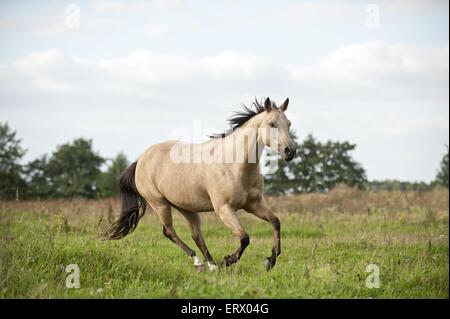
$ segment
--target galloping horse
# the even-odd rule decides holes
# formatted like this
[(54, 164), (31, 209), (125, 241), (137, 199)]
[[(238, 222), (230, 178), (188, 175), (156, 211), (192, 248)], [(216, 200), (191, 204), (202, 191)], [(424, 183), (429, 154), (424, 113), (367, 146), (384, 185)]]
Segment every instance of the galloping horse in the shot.
[(199, 212), (213, 211), (240, 241), (240, 246), (236, 251), (224, 258), (221, 265), (228, 266), (238, 261), (249, 244), (249, 237), (236, 215), (237, 210), (242, 209), (272, 224), (274, 241), (271, 256), (265, 259), (264, 265), (267, 271), (274, 266), (281, 251), (280, 230), (280, 220), (272, 213), (263, 196), (263, 177), (260, 171), (259, 161), (265, 145), (280, 154), (286, 161), (292, 160), (295, 154), (295, 145), (290, 134), (290, 122), (285, 114), (289, 102), (289, 98), (278, 107), (268, 97), (263, 103), (256, 100), (251, 107), (244, 106), (243, 110), (237, 113), (228, 120), (231, 129), (225, 133), (214, 135), (207, 142), (199, 144), (190, 144), (177, 141), (168, 141), (150, 146), (141, 157), (125, 170), (120, 180), (120, 189), (122, 197), (122, 211), (120, 217), (110, 227), (107, 232), (108, 239), (120, 239), (135, 229), (148, 203), (159, 217), (165, 236), (185, 251), (199, 270), (205, 270), (205, 265), (195, 252), (179, 238), (174, 228), (172, 218), (172, 208), (178, 210), (187, 220), (194, 240), (203, 255), (210, 271), (218, 268), (207, 248), (200, 227)]

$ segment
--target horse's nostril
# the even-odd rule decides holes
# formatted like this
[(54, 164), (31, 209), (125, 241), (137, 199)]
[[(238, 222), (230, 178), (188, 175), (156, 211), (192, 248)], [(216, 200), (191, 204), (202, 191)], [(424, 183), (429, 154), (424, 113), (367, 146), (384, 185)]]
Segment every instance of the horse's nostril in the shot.
[(285, 150), (284, 149), (286, 155), (289, 155), (290, 153), (290, 148), (288, 147), (286, 147)]

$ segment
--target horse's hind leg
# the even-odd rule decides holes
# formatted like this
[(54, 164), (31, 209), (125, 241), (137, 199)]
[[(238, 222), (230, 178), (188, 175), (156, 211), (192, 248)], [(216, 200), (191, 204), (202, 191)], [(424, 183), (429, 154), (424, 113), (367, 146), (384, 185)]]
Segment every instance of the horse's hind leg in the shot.
[(203, 262), (197, 257), (195, 251), (185, 244), (178, 236), (173, 226), (173, 222), (171, 208), (170, 204), (166, 203), (168, 204), (151, 205), (156, 212), (163, 226), (163, 233), (165, 237), (166, 237), (179, 246), (189, 257), (193, 259), (194, 265), (199, 271), (205, 271)]
[(240, 246), (235, 252), (230, 255), (224, 257), (222, 264), (228, 266), (232, 264), (237, 262), (241, 257), (245, 249), (249, 244), (249, 237), (243, 228), (240, 222), (233, 209), (227, 204), (221, 207), (217, 212), (220, 218), (225, 225), (232, 230), (233, 234), (240, 239)]
[(200, 226), (201, 222), (200, 217), (197, 213), (194, 213), (177, 208), (180, 212), (187, 220), (192, 234), (192, 237), (198, 247), (201, 251), (205, 259), (210, 270), (216, 270), (217, 267), (209, 251), (206, 246), (201, 230)]
[(280, 226), (280, 220), (274, 215), (263, 197), (259, 197), (258, 199), (253, 202), (249, 203), (245, 208), (246, 211), (253, 214), (258, 217), (272, 224), (273, 228), (273, 235), (274, 241), (271, 256), (266, 258), (264, 264), (267, 271), (274, 267), (276, 262), (277, 256), (279, 256), (281, 252)]

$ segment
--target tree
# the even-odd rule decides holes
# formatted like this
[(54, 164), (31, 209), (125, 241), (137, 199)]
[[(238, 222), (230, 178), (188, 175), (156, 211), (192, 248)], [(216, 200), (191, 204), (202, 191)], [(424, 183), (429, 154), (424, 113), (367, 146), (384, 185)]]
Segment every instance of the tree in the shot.
[(111, 160), (111, 165), (107, 168), (106, 172), (102, 172), (99, 176), (97, 184), (98, 184), (98, 189), (100, 196), (105, 197), (110, 197), (117, 196), (119, 192), (119, 178), (122, 173), (128, 166), (128, 161), (126, 157), (123, 153), (119, 153), (115, 158)]
[(15, 198), (24, 186), (24, 182), (21, 176), (22, 170), (20, 162), (26, 151), (20, 146), (21, 140), (16, 137), (16, 132), (11, 130), (8, 123), (0, 123), (0, 199), (8, 199)]
[(325, 192), (330, 190), (336, 185), (340, 183), (344, 183), (352, 187), (363, 188), (367, 180), (365, 171), (360, 164), (355, 161), (350, 154), (357, 146), (348, 142), (335, 142), (329, 141), (325, 143), (318, 142), (312, 135), (308, 135), (306, 139), (299, 145), (295, 134), (293, 137), (297, 145), (297, 152), (293, 161), (287, 163), (281, 162), (277, 170), (274, 174), (268, 175), (265, 179), (266, 189), (267, 193), (278, 194), (308, 192)]
[(444, 187), (449, 188), (449, 148), (447, 144), (446, 146), (447, 150), (441, 161), (440, 167), (438, 171), (438, 173), (436, 177), (436, 183)]
[(26, 189), (26, 198), (47, 198), (52, 196), (52, 191), (51, 180), (48, 173), (48, 155), (43, 155), (43, 156), (30, 162), (25, 166), (24, 171), (25, 178), (27, 186)]
[(100, 171), (100, 166), (104, 163), (104, 159), (92, 150), (92, 140), (80, 138), (68, 143), (59, 146), (52, 155), (44, 169), (47, 175), (52, 197), (77, 197), (92, 198), (97, 195), (96, 181)]
[[(297, 164), (298, 166), (298, 159), (294, 158), (293, 160), (289, 162), (278, 160), (277, 163), (278, 166), (275, 172), (271, 174), (265, 176), (265, 189), (266, 193), (276, 195), (282, 195), (288, 193), (296, 193), (297, 182), (293, 174), (294, 169)], [(296, 133), (291, 132), (292, 137), (297, 150), (299, 149)], [(269, 155), (269, 160), (271, 156), (278, 156), (276, 155)], [(269, 161), (267, 161), (266, 165), (269, 165)], [(270, 153), (274, 153), (271, 150)]]

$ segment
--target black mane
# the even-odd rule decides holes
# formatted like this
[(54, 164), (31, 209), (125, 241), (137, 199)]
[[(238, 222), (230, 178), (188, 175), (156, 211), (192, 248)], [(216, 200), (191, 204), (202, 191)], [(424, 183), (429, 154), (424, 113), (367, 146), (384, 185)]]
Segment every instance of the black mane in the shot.
[[(242, 109), (234, 113), (231, 117), (227, 119), (227, 122), (231, 128), (226, 131), (221, 133), (212, 134), (208, 136), (211, 138), (222, 138), (229, 135), (236, 129), (240, 127), (249, 120), (256, 115), (261, 113), (265, 111), (265, 108), (263, 104), (263, 98), (259, 102), (255, 97), (255, 101), (249, 107), (242, 103)], [(272, 102), (273, 107), (275, 107), (274, 103)]]

